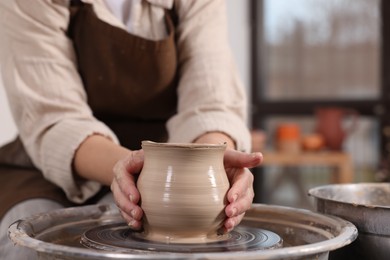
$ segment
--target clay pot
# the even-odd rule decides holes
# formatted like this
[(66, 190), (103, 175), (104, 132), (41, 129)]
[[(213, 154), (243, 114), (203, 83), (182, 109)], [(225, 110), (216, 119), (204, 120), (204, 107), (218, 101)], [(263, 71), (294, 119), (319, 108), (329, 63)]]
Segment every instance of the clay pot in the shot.
[(300, 132), (300, 128), (297, 124), (291, 123), (283, 123), (279, 125), (278, 126), (276, 130), (276, 142), (277, 148), (279, 152), (294, 153), (299, 153), (301, 150), (301, 145), (300, 140), (301, 136)]
[(317, 151), (321, 150), (324, 146), (324, 139), (322, 135), (317, 133), (310, 133), (312, 134), (307, 134), (302, 137), (302, 141), (301, 141), (303, 149), (306, 151)]
[[(358, 114), (355, 110), (335, 107), (324, 107), (316, 110), (317, 124), (316, 128), (316, 132), (323, 136), (325, 144), (325, 146), (331, 150), (341, 150), (345, 139), (356, 127)], [(343, 120), (348, 117), (351, 119), (349, 126), (343, 126), (342, 124)]]
[(227, 202), (226, 195), (229, 188), (229, 184), (223, 163), (223, 158), (226, 145), (200, 144), (182, 144), (156, 143), (148, 141), (143, 141), (142, 146), (145, 156), (144, 165), (139, 177), (137, 184), (141, 197), (141, 207), (144, 212), (144, 235), (146, 239), (169, 243), (197, 243), (214, 241), (221, 238), (217, 234), (226, 217), (224, 211)]

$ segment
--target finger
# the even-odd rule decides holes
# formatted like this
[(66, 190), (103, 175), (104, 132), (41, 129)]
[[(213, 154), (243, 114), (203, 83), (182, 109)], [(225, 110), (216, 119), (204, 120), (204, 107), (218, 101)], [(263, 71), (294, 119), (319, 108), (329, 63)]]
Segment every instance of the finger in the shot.
[(262, 154), (258, 152), (249, 154), (234, 150), (226, 150), (225, 154), (224, 155), (224, 162), (225, 168), (229, 168), (233, 167), (242, 168), (247, 167), (245, 168), (250, 168), (258, 166), (262, 162), (263, 156)]
[(241, 222), (245, 214), (246, 213), (242, 213), (242, 214), (231, 218), (227, 218), (225, 221), (224, 225), (224, 229), (225, 233), (232, 231), (234, 228), (236, 226)]
[(142, 167), (143, 163), (143, 152), (138, 151), (134, 151), (126, 158), (117, 162), (113, 169), (114, 173), (114, 178), (111, 187), (115, 200), (116, 204), (121, 211), (131, 217), (135, 220), (140, 220), (143, 213), (141, 208), (137, 204), (140, 198), (140, 195), (136, 187), (135, 181), (134, 174), (138, 173)]
[(241, 169), (238, 173), (234, 174), (235, 176), (232, 187), (228, 192), (227, 196), (229, 203), (225, 209), (225, 213), (228, 219), (235, 219), (229, 221), (235, 221), (227, 225), (227, 228), (231, 227), (231, 225), (237, 225), (240, 223), (236, 217), (241, 215), (245, 213), (251, 207), (253, 200), (254, 196), (253, 185), (253, 176), (251, 172), (247, 169)]
[(246, 195), (252, 195), (253, 191), (253, 182), (254, 178), (252, 173), (247, 168), (244, 168), (240, 169), (233, 169), (228, 171), (227, 173), (231, 186), (227, 194), (227, 198), (229, 202), (229, 203), (233, 203), (237, 201), (240, 197), (242, 197)]
[(122, 211), (121, 210), (121, 214), (124, 219), (125, 219), (128, 224), (128, 226), (132, 229), (136, 230), (140, 230), (142, 226), (142, 222), (139, 220), (134, 219), (131, 215), (129, 215), (126, 213)]
[(228, 204), (225, 209), (225, 212), (228, 217), (233, 217), (241, 214), (248, 210), (251, 206), (253, 202), (254, 194), (254, 192), (252, 188), (248, 187), (245, 193), (236, 200), (235, 201)]
[(140, 195), (136, 187), (135, 181), (133, 176), (119, 175), (119, 174), (115, 176), (112, 186), (118, 189), (118, 192), (122, 193), (126, 198), (126, 200), (127, 200), (132, 203), (137, 204), (140, 198)]
[(125, 194), (129, 197), (130, 201), (136, 204), (138, 203), (140, 199), (140, 195), (138, 189), (137, 189), (135, 180), (134, 176), (135, 174), (139, 174), (142, 169), (144, 160), (144, 155), (143, 150), (136, 150), (138, 151), (133, 151), (131, 154), (131, 159), (130, 157), (126, 164), (126, 168), (127, 172), (131, 174), (129, 179), (127, 179), (129, 183), (123, 182), (125, 183), (121, 184), (121, 188), (125, 190)]
[(235, 201), (227, 205), (225, 209), (225, 213), (227, 217), (234, 217), (246, 212), (251, 206), (253, 201), (254, 195), (253, 189), (249, 187), (248, 187), (245, 193)]
[(142, 168), (143, 164), (143, 151), (132, 151), (130, 156), (124, 159), (119, 161), (114, 167), (113, 172), (114, 170), (114, 181), (118, 184), (121, 191), (123, 193), (128, 197), (130, 201), (134, 203), (138, 203), (140, 195), (136, 186), (134, 175), (135, 174), (139, 173)]
[[(126, 195), (122, 193), (117, 182), (114, 181), (111, 185), (111, 189), (113, 193), (115, 200), (115, 202), (118, 207), (121, 211), (121, 212), (126, 214), (136, 221), (141, 220), (143, 213), (141, 208), (135, 203), (131, 201), (130, 200)], [(131, 220), (127, 219), (125, 220), (129, 221)]]
[(131, 152), (131, 156), (128, 160), (126, 166), (127, 171), (130, 173), (134, 174), (138, 173), (142, 170), (144, 159), (144, 154), (143, 150), (137, 150)]

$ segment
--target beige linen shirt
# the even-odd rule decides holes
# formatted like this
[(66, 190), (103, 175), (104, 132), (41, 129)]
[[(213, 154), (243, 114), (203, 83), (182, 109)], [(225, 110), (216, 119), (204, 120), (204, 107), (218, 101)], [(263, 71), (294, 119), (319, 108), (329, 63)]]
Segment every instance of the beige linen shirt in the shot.
[[(69, 21), (68, 0), (6, 0), (0, 2), (0, 60), (2, 76), (14, 119), (25, 147), (36, 166), (41, 170), (46, 178), (62, 188), (71, 201), (81, 203), (95, 194), (102, 185), (93, 181), (77, 182), (72, 172), (72, 163), (75, 152), (81, 143), (91, 134), (102, 134), (118, 144), (116, 136), (107, 126), (95, 118), (87, 104), (87, 97), (76, 67), (76, 58), (71, 40), (65, 34)], [(224, 132), (234, 139), (238, 150), (250, 151), (250, 137), (246, 124), (246, 96), (237, 73), (228, 44), (225, 0), (175, 0), (175, 8), (180, 21), (177, 30), (178, 59), (180, 64), (178, 94), (178, 113), (167, 122), (169, 142), (191, 142), (205, 132), (216, 131)], [(137, 5), (132, 8), (132, 21), (134, 32), (145, 37), (155, 39), (163, 36), (166, 29), (159, 22), (163, 9), (172, 6), (173, 1), (153, 0), (134, 1)], [(103, 0), (90, 0), (99, 18), (115, 26), (126, 28), (125, 23), (116, 17)]]

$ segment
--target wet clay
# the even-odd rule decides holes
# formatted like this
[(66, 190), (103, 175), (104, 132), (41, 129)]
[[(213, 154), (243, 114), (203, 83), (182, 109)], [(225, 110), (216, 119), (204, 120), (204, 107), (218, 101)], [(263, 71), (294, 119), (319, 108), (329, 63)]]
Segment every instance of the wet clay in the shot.
[(227, 145), (197, 144), (184, 144), (156, 143), (143, 140), (142, 145), (145, 155), (144, 165), (136, 185), (141, 195), (141, 206), (144, 212), (144, 235), (146, 239), (168, 243), (200, 243), (226, 239), (225, 236), (219, 236), (218, 231), (222, 226), (226, 217), (224, 211), (227, 202), (226, 195), (229, 188), (229, 184), (223, 163), (223, 156)]

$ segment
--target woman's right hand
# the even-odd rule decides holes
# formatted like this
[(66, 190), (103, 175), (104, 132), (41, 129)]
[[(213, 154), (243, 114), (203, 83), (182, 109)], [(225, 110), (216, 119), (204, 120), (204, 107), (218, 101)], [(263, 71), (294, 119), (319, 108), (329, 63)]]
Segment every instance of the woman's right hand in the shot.
[(115, 199), (115, 202), (120, 211), (122, 216), (126, 221), (130, 228), (137, 230), (141, 229), (142, 225), (142, 221), (143, 212), (141, 208), (138, 204), (140, 198), (140, 194), (136, 186), (136, 175), (138, 175), (142, 169), (144, 161), (144, 154), (142, 150), (132, 151), (131, 150), (130, 155), (118, 161), (113, 168), (114, 176), (113, 180), (111, 184), (111, 190)]

